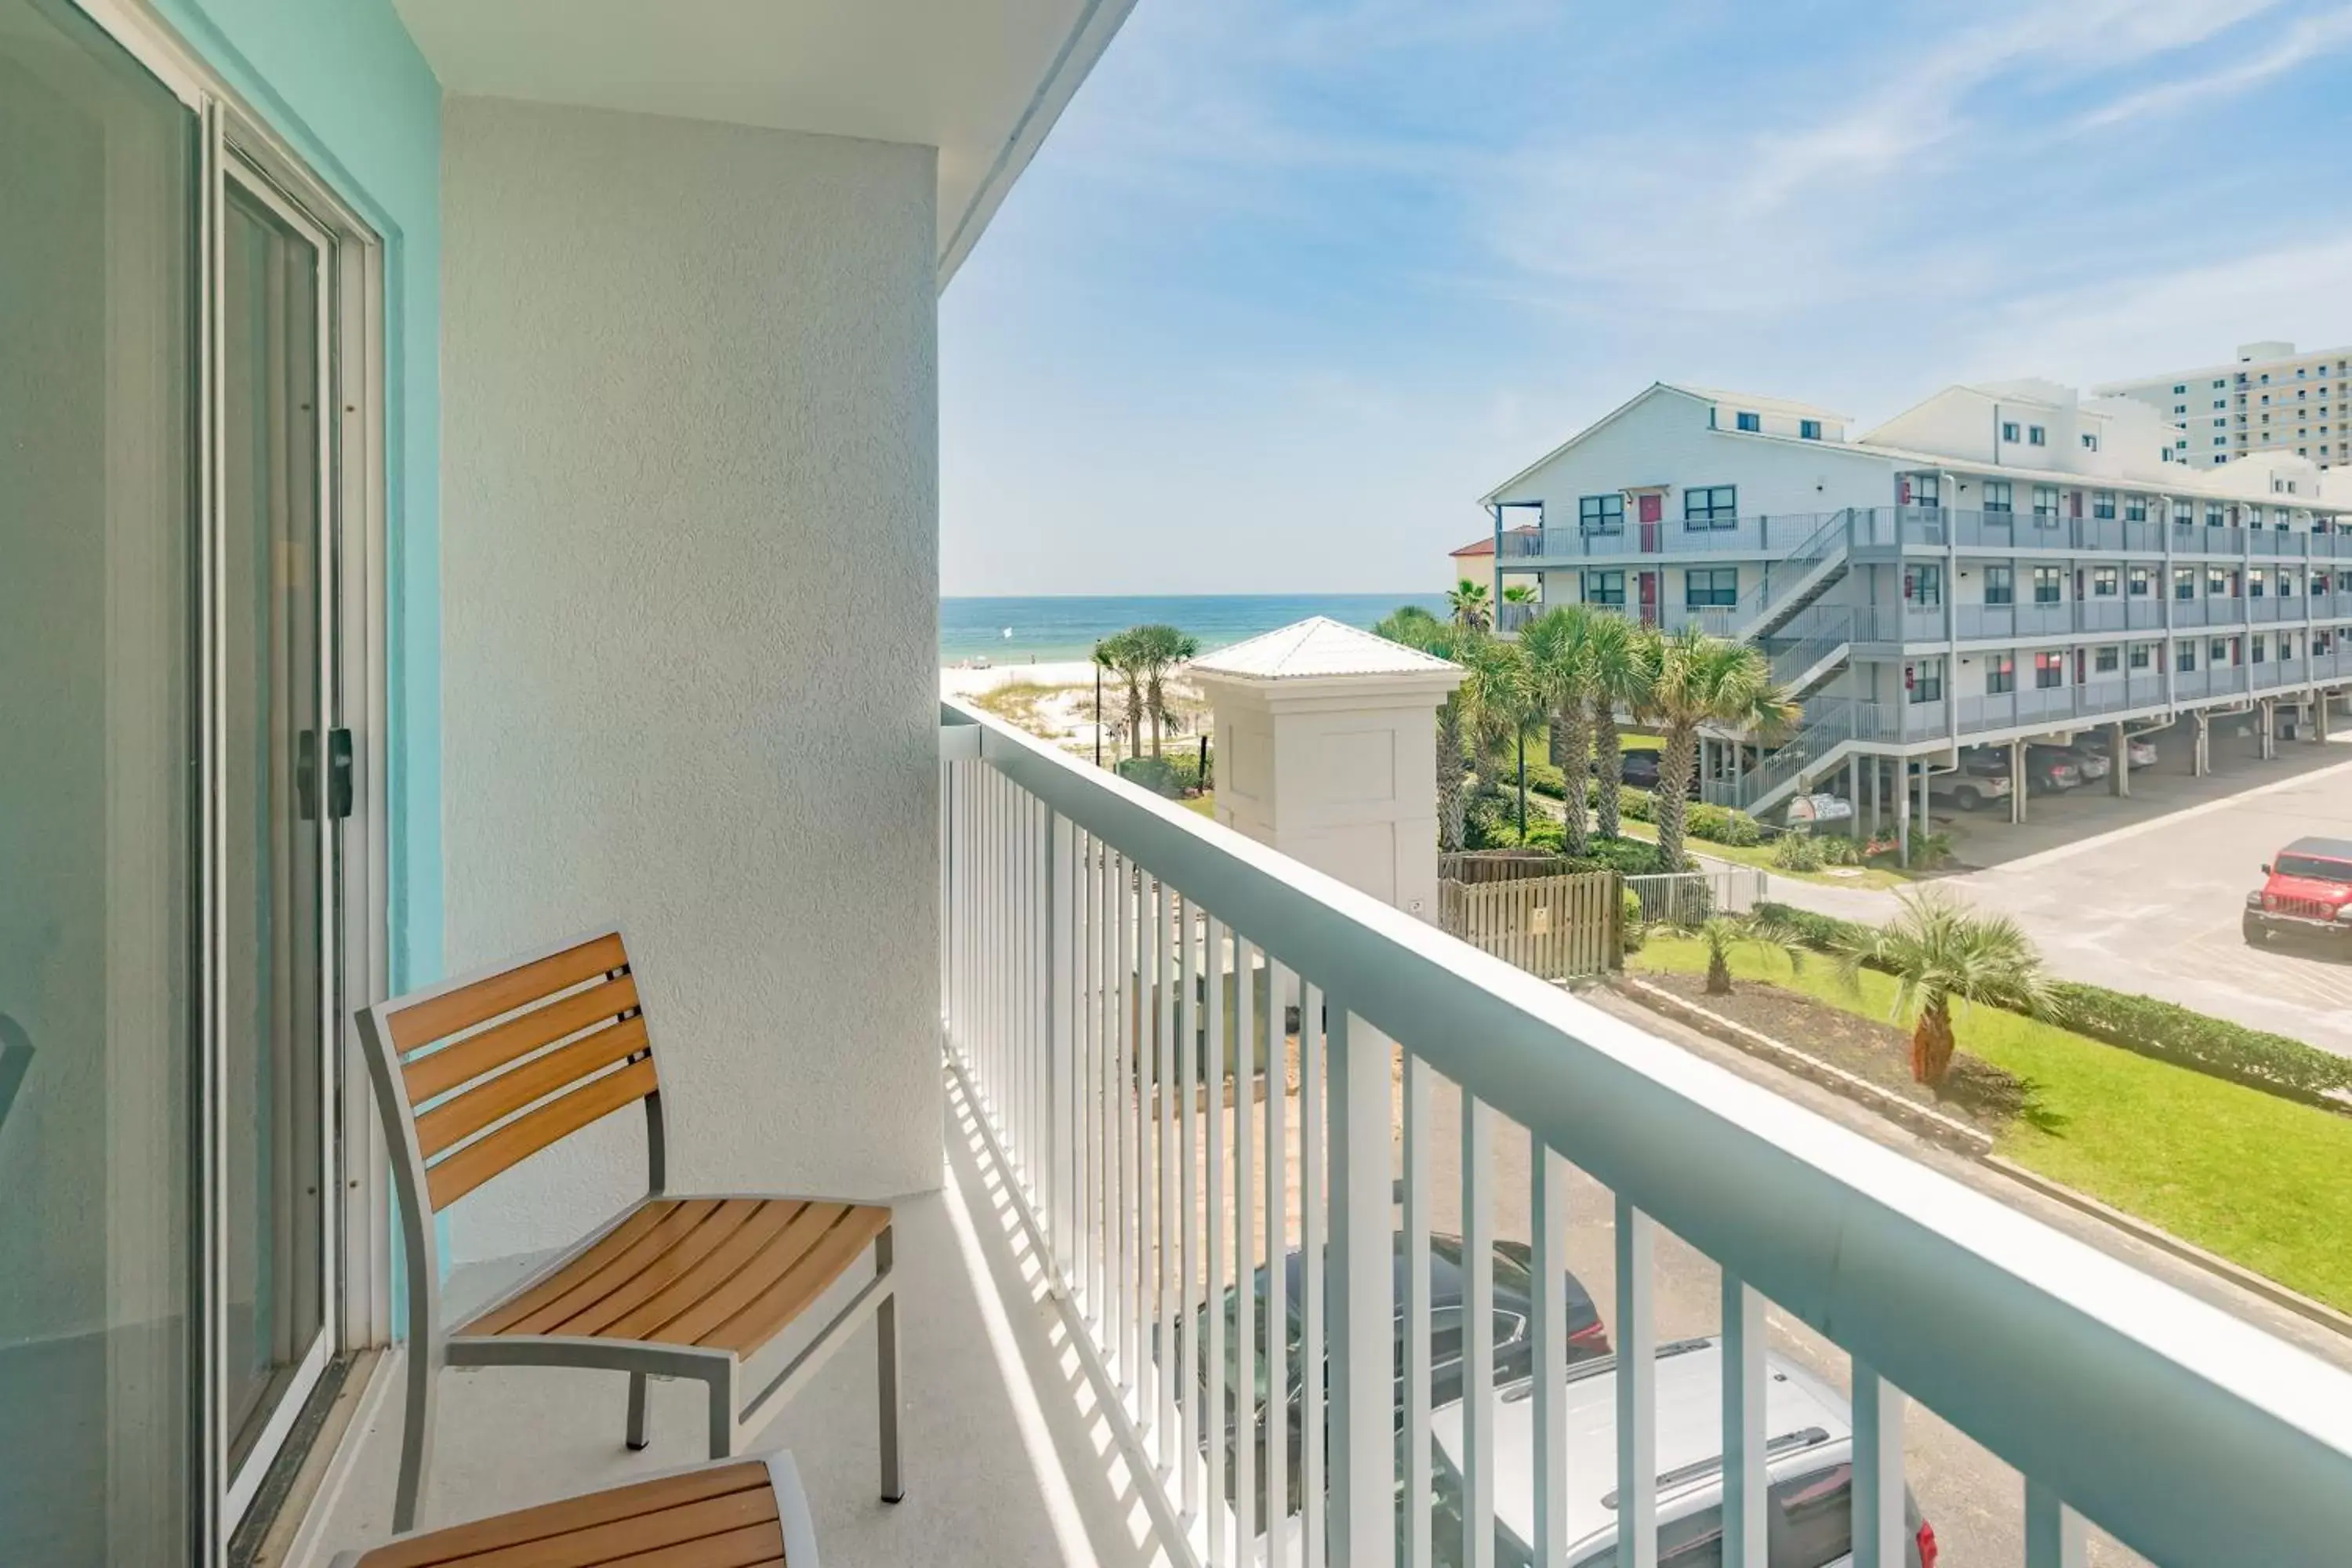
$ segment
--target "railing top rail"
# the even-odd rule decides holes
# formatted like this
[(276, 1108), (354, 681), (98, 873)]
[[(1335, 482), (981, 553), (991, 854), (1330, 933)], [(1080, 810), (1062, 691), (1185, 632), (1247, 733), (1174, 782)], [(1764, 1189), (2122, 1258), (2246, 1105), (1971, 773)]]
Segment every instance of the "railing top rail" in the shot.
[(2333, 1561), (2352, 1536), (2352, 1376), (2062, 1233), (1447, 936), (1429, 924), (965, 707), (946, 703), (942, 753), (975, 756), (1153, 873), (1170, 879), (1351, 1012), (1489, 1103), (1499, 1106), (1590, 1173), (2137, 1550), (2181, 1564)]

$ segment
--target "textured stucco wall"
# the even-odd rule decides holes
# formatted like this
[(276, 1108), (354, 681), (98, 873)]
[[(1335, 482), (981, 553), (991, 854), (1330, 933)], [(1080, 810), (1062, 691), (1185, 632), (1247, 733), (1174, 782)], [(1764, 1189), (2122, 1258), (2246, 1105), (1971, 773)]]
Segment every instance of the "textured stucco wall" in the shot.
[[(933, 152), (923, 148), (498, 100), (451, 99), (445, 117), (445, 672), (448, 952), (454, 973), (616, 916), (627, 927), (667, 1086), (674, 1190), (750, 1188), (885, 1195), (939, 1181), (936, 854), (936, 323)], [(642, 1180), (642, 1120), (628, 1115), (542, 1154), (451, 1212), (455, 1260), (551, 1246), (634, 1194)]]

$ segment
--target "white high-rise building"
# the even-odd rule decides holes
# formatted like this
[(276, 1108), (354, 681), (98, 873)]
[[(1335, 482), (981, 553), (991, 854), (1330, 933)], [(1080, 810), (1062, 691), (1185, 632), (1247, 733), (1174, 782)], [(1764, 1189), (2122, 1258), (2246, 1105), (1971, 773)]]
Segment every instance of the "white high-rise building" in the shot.
[(2352, 396), (2347, 396), (2347, 374), (2352, 374), (2352, 347), (2298, 353), (2291, 342), (2266, 341), (2239, 346), (2235, 362), (2108, 384), (2094, 388), (2096, 396), (2130, 398), (2147, 405), (2181, 428), (2173, 442), (2178, 460), (2208, 468), (2252, 453), (2276, 451), (2309, 458), (2323, 469), (2352, 460)]

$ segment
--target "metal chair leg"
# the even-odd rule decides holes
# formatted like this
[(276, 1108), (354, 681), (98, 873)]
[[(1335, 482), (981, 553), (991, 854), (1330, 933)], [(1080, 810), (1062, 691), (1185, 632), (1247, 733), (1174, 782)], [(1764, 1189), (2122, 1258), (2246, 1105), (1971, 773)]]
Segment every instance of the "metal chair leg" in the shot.
[(643, 1451), (649, 1444), (647, 1406), (648, 1381), (647, 1373), (631, 1373), (629, 1377), (625, 1445), (631, 1451)]
[(415, 1529), (430, 1460), (435, 1415), (435, 1374), (436, 1359), (432, 1344), (412, 1341), (407, 1352), (405, 1413), (394, 1515), (394, 1533), (404, 1533)]
[[(876, 1308), (877, 1384), (881, 1485), (882, 1500), (894, 1504), (903, 1500), (899, 1424), (899, 1356), (895, 1290)], [(893, 1230), (886, 1226), (874, 1243), (877, 1276), (888, 1276), (894, 1262)]]
[(711, 1377), (709, 1386), (708, 1413), (708, 1458), (713, 1460), (731, 1457), (737, 1434), (738, 1415), (732, 1368), (726, 1375)]

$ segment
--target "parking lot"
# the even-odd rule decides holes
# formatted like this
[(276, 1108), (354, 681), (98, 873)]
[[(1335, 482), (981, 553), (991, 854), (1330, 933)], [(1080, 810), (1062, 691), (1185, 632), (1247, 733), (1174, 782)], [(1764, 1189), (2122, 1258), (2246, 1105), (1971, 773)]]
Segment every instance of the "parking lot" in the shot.
[[(2104, 779), (2060, 795), (2030, 797), (2027, 824), (2010, 824), (2004, 802), (1970, 815), (1937, 811), (1934, 826), (1953, 833), (1960, 869), (1937, 880), (1980, 907), (2006, 911), (2021, 921), (2061, 976), (2157, 996), (2352, 1056), (2352, 961), (2246, 946), (2239, 929), (2244, 896), (2262, 885), (2261, 866), (2299, 835), (2352, 837), (2352, 723), (2328, 743), (2281, 740), (2274, 759), (2260, 758), (2258, 739), (2226, 719), (2213, 723), (2210, 773), (2200, 779), (2190, 770), (2193, 727), (2184, 723), (2153, 735), (2159, 761), (2132, 772), (2130, 797), (2114, 798)], [(1894, 911), (1894, 895), (1829, 888), (1777, 877), (1776, 896), (1849, 918), (1881, 919)]]

